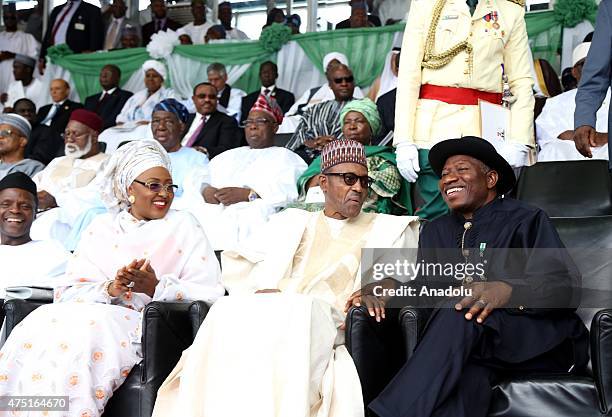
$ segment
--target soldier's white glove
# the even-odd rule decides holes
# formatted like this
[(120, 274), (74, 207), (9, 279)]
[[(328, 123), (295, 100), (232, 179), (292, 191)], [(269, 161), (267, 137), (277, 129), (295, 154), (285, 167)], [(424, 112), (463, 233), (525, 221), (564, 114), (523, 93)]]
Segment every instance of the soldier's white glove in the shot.
[(396, 156), (397, 166), (400, 173), (407, 181), (412, 183), (417, 181), (418, 173), (420, 170), (417, 146), (411, 143), (404, 142), (397, 145), (396, 150)]
[(514, 168), (518, 168), (527, 165), (529, 152), (529, 147), (525, 145), (516, 143), (512, 143), (504, 141), (502, 145), (499, 147), (498, 151), (503, 158)]

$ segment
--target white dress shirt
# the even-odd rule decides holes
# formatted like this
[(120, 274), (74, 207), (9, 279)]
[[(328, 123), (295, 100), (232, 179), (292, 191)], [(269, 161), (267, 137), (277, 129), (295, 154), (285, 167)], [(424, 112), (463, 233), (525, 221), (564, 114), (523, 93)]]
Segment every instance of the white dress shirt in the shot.
[[(66, 43), (66, 37), (69, 26), (73, 16), (80, 5), (81, 0), (74, 0), (72, 7), (63, 20), (60, 25), (55, 34), (55, 38), (50, 40), (55, 44), (53, 45), (57, 45)], [(70, 1), (68, 0), (64, 6), (57, 15), (55, 23), (57, 24), (61, 18), (67, 8), (70, 7)]]
[(210, 119), (210, 115), (203, 115), (199, 113), (196, 113), (195, 117), (188, 131), (187, 132), (184, 136), (181, 142), (182, 146), (185, 146), (188, 141), (198, 128), (203, 119), (205, 120), (205, 124)]

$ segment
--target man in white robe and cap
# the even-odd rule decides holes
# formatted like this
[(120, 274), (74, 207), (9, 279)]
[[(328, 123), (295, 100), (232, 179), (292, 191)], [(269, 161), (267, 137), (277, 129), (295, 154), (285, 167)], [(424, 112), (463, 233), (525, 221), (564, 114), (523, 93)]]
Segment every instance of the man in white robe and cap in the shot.
[(297, 180), (307, 167), (305, 163), (298, 155), (283, 147), (274, 146), (274, 135), (283, 117), (280, 107), (274, 98), (262, 94), (251, 109), (247, 118), (244, 122), (246, 139), (249, 145), (228, 150), (214, 157), (209, 164), (209, 179), (203, 187), (203, 201), (195, 202), (187, 206), (201, 222), (215, 250), (228, 249), (234, 247), (267, 221), (269, 216), (298, 197)]
[(31, 57), (37, 57), (40, 50), (40, 44), (33, 36), (18, 29), (18, 20), (15, 3), (11, 3), (3, 7), (3, 13), (4, 31), (0, 32), (0, 94), (7, 92), (10, 83), (15, 81), (12, 70), (13, 60), (16, 54), (22, 54)]
[(237, 251), (223, 253), (223, 281), (230, 295), (217, 301), (210, 310), (194, 341), (159, 390), (153, 417), (164, 417), (172, 415), (218, 417), (236, 416), (269, 417), (362, 417), (364, 413), (360, 382), (352, 360), (345, 347), (343, 326), (347, 299), (360, 287), (360, 262), (362, 248), (417, 247), (418, 222), (415, 217), (386, 215), (360, 212), (367, 195), (369, 181), (364, 148), (358, 141), (337, 140), (324, 147), (319, 181), (325, 197), (325, 208), (318, 212), (289, 209), (274, 216), (260, 235)]
[[(573, 89), (556, 96), (548, 98), (542, 111), (536, 120), (536, 137), (537, 143), (540, 148), (537, 159), (539, 162), (546, 161), (587, 160), (577, 150), (573, 139), (574, 133), (573, 117), (576, 106), (575, 100), (578, 89)], [(597, 112), (596, 129), (596, 141), (599, 145), (592, 148), (593, 159), (608, 160), (608, 111), (611, 95), (609, 87), (603, 103)], [(591, 43), (585, 42), (580, 44), (574, 49), (572, 59), (572, 74), (579, 82)]]
[(0, 282), (0, 299), (6, 298), (5, 288), (15, 286), (30, 286), (53, 287), (59, 277), (64, 274), (67, 260), (70, 254), (56, 242), (50, 241), (37, 241), (31, 239), (30, 230), (35, 217), (38, 203), (35, 183), (25, 174), (17, 172), (9, 175), (0, 180), (0, 260), (2, 260), (2, 278)]
[(36, 60), (32, 57), (20, 54), (16, 54), (12, 61), (11, 72), (15, 79), (8, 85), (6, 101), (4, 102), (5, 109), (13, 109), (16, 101), (23, 98), (26, 98), (32, 101), (38, 109), (42, 107), (50, 102), (49, 89), (40, 79), (34, 77), (34, 73), (36, 64)]

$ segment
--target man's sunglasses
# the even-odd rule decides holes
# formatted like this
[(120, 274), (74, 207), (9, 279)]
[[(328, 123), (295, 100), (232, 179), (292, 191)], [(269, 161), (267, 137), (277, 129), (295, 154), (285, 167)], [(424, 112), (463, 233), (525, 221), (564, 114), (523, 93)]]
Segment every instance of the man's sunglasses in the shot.
[(359, 180), (362, 187), (366, 188), (372, 185), (373, 179), (367, 176), (368, 175), (359, 176), (353, 173), (326, 173), (323, 175), (330, 176), (337, 176), (342, 177), (346, 185), (351, 186), (355, 184)]
[(349, 77), (345, 77), (335, 78), (333, 79), (334, 83), (339, 84), (340, 84), (343, 82), (349, 83), (353, 83), (354, 81), (354, 77), (352, 76), (347, 76)]
[(159, 193), (163, 190), (170, 194), (174, 194), (178, 187), (177, 185), (173, 184), (162, 184), (158, 182), (144, 182), (137, 180), (133, 181), (146, 187), (151, 191), (155, 193)]

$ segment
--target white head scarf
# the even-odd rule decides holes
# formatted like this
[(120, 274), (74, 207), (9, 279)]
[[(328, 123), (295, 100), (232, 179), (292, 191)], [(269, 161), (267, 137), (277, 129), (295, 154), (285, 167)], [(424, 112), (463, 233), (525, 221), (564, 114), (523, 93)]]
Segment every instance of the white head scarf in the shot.
[(331, 61), (335, 59), (339, 61), (341, 63), (346, 66), (349, 66), (348, 59), (344, 54), (337, 52), (331, 52), (324, 56), (323, 61), (323, 71), (326, 72), (328, 66)]
[(146, 60), (142, 66), (142, 69), (146, 76), (146, 72), (150, 69), (154, 70), (165, 80), (167, 76), (167, 72), (166, 68), (164, 64), (156, 60)]
[(128, 188), (132, 183), (142, 172), (155, 167), (164, 167), (171, 173), (171, 161), (165, 149), (156, 140), (135, 140), (124, 145), (115, 151), (110, 158), (104, 169), (102, 178), (106, 179), (102, 188), (102, 199), (107, 207), (110, 211), (123, 210), (127, 209), (128, 205)]

